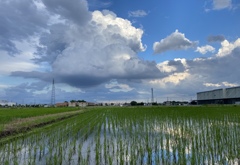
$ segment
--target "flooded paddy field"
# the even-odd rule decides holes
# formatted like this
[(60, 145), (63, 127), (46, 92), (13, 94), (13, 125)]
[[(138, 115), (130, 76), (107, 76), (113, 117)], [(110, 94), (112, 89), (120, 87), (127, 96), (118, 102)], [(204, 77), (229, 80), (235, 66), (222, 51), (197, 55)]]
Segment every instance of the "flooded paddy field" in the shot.
[(123, 165), (132, 164), (152, 165), (165, 164), (224, 164), (229, 165), (236, 164), (240, 164), (240, 107), (220, 106), (218, 107), (109, 107), (95, 108), (79, 115), (56, 123), (34, 131), (25, 135), (0, 143), (0, 160), (1, 164), (11, 165), (20, 164), (81, 164), (119, 164)]

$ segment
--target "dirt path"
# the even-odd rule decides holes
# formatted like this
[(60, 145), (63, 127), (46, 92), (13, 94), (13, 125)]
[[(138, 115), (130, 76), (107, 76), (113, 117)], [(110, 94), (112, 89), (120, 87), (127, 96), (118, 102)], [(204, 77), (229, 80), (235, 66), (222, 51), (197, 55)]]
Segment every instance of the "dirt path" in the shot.
[(76, 111), (66, 112), (56, 114), (52, 114), (34, 117), (24, 118), (20, 118), (12, 121), (12, 122), (5, 124), (3, 129), (0, 133), (0, 139), (5, 137), (19, 133), (21, 133), (32, 130), (34, 128), (40, 127), (49, 124), (68, 118), (75, 116), (86, 111), (87, 110), (80, 110)]

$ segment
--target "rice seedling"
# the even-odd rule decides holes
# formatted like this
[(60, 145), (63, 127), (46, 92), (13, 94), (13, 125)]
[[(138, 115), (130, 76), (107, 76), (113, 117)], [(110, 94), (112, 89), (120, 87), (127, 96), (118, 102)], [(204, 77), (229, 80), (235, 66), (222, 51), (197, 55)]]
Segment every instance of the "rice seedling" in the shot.
[(149, 164), (153, 165), (160, 164), (236, 164), (239, 162), (240, 148), (240, 107), (141, 107), (110, 107), (106, 108), (95, 108), (79, 115), (53, 124), (16, 138), (1, 144), (0, 149), (0, 163), (13, 165), (17, 163), (20, 164), (124, 164)]

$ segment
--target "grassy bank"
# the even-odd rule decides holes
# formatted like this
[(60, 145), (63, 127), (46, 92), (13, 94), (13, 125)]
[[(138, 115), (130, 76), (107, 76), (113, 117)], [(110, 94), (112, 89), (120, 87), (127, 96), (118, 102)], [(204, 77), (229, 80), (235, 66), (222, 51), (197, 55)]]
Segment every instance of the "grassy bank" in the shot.
[(56, 121), (73, 116), (82, 112), (83, 111), (78, 109), (80, 108), (70, 108), (66, 107), (62, 108), (55, 108), (51, 107), (53, 108), (1, 108), (0, 111), (0, 138), (3, 137), (18, 133), (25, 132), (32, 129), (32, 128), (42, 126), (53, 122)]

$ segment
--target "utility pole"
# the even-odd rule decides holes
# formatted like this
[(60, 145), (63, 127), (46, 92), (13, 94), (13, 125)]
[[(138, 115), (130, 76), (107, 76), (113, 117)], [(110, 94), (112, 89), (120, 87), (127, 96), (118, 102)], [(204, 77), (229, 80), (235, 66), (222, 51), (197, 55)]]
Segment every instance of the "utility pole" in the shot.
[(154, 103), (153, 88), (151, 88), (151, 102)]
[(54, 80), (53, 78), (52, 85), (52, 89), (51, 102), (51, 106), (55, 106), (55, 87)]

